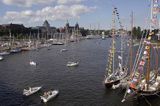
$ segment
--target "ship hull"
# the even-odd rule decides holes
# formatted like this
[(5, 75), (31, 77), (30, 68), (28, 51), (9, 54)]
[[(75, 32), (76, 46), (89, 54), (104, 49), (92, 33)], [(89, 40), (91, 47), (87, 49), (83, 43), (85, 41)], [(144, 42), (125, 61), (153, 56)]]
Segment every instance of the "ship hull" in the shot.
[(116, 80), (111, 82), (106, 82), (105, 84), (106, 88), (110, 88), (114, 85), (116, 85), (120, 83), (120, 80)]
[(140, 97), (141, 96), (151, 97), (156, 95), (156, 97), (158, 93), (159, 95), (160, 91), (160, 90), (155, 90), (157, 91), (140, 91), (137, 93)]
[(148, 91), (138, 90), (130, 87), (129, 90), (130, 88), (133, 92), (132, 93), (132, 98), (134, 93), (134, 98), (136, 95), (139, 99), (140, 98), (142, 97), (142, 98), (146, 97), (150, 98), (151, 97), (157, 96), (160, 92), (160, 89), (155, 91)]

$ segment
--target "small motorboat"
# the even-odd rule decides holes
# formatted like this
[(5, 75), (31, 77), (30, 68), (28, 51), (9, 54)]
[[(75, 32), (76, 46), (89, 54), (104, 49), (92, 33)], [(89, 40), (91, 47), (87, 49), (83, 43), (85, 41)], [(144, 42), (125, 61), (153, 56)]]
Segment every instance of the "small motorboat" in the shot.
[(31, 60), (29, 64), (32, 66), (36, 66), (37, 65), (36, 62), (32, 61)]
[(54, 90), (52, 91), (44, 92), (44, 95), (39, 97), (43, 100), (44, 104), (45, 103), (49, 101), (51, 99), (57, 96), (59, 92), (58, 90)]
[(103, 32), (102, 36), (102, 40), (105, 40), (106, 37)]
[(64, 43), (62, 42), (56, 42), (52, 43), (52, 45), (64, 45)]
[(24, 51), (28, 51), (35, 50), (37, 48), (33, 47), (24, 47), (20, 50)]
[(47, 50), (51, 50), (51, 48), (47, 48)]
[(67, 65), (69, 67), (74, 67), (79, 65), (79, 62), (68, 62)]
[(2, 61), (4, 59), (1, 55), (0, 57), (0, 61)]
[(11, 52), (4, 51), (5, 52), (0, 52), (1, 57), (2, 56), (11, 54), (9, 53)]
[(66, 50), (68, 49), (62, 49), (59, 51), (64, 52), (68, 51)]
[(23, 95), (28, 96), (29, 96), (39, 91), (42, 87), (41, 86), (39, 87), (29, 87), (29, 89), (24, 89), (23, 91)]
[(14, 48), (16, 49), (11, 49), (10, 52), (13, 53), (17, 53), (21, 52), (21, 49), (19, 48)]

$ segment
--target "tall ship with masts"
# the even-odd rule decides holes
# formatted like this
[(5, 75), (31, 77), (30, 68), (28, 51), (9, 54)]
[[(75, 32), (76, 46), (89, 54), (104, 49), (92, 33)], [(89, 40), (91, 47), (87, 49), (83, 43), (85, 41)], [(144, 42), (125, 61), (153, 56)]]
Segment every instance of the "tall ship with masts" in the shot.
[[(113, 13), (113, 17), (112, 24), (113, 22), (112, 31), (112, 41), (111, 48), (109, 50), (108, 63), (106, 68), (106, 72), (105, 76), (104, 83), (107, 88), (111, 88), (114, 84), (115, 85), (119, 84), (121, 80), (125, 78), (127, 75), (127, 69), (128, 68), (124, 67), (123, 62), (123, 53), (122, 46), (120, 51), (121, 53), (122, 54), (117, 56), (116, 53), (119, 50), (116, 50), (115, 31), (116, 33), (115, 26), (115, 21), (116, 15), (118, 15), (118, 20), (119, 18), (119, 16), (117, 10), (117, 8), (114, 8)], [(118, 67), (117, 69), (116, 67), (116, 61), (114, 60), (118, 59), (119, 60)], [(122, 26), (120, 22), (118, 23), (120, 23), (120, 27), (122, 28)], [(121, 36), (122, 38), (122, 35)], [(121, 43), (122, 45), (122, 42)]]
[[(158, 50), (154, 48), (154, 45), (152, 45), (151, 40), (152, 36), (156, 35), (154, 30), (157, 29), (158, 23), (157, 15), (159, 6), (158, 5), (158, 0), (151, 0), (151, 17), (150, 26), (150, 30), (149, 34), (144, 37), (146, 39), (142, 40), (141, 40), (139, 49), (137, 55), (138, 53), (138, 58), (136, 58), (135, 63), (132, 69), (133, 74), (131, 75), (126, 92), (122, 101), (123, 102), (129, 99), (130, 98), (135, 97), (140, 98), (138, 97), (143, 97), (157, 95), (160, 91), (160, 75), (158, 72)], [(156, 64), (155, 63), (153, 67), (151, 63), (152, 62), (153, 62), (154, 60)]]

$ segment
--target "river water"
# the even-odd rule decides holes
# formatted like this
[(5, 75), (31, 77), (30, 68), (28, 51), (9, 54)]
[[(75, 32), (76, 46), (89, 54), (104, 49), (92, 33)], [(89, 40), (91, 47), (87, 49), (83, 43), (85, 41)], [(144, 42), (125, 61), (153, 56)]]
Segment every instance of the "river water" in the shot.
[[(107, 59), (109, 46), (111, 42), (111, 38), (104, 40), (99, 39), (87, 40), (83, 40), (77, 43), (71, 43), (67, 45), (58, 46), (51, 46), (49, 51), (46, 47), (37, 51), (24, 52), (7, 56), (6, 55), (5, 60), (0, 62), (0, 106), (147, 106), (147, 104), (144, 100), (139, 103), (135, 100), (124, 102), (126, 103), (120, 103), (123, 97), (124, 91), (119, 89), (115, 90), (106, 89), (102, 82), (103, 82), (104, 78), (105, 70)], [(61, 92), (57, 97), (53, 99), (46, 104), (42, 103), (40, 99), (40, 95), (45, 91), (51, 90), (57, 89)], [(43, 86), (41, 91), (33, 95), (25, 98), (22, 94), (24, 88), (28, 87), (31, 86)], [(74, 68), (70, 68), (66, 67), (66, 63), (72, 60), (79, 61), (79, 66)], [(148, 101), (154, 106), (159, 106), (160, 102), (160, 98), (155, 98)], [(30, 60), (36, 61), (38, 65), (35, 67), (29, 65)], [(64, 48), (69, 50), (66, 52), (61, 52), (59, 51)]]

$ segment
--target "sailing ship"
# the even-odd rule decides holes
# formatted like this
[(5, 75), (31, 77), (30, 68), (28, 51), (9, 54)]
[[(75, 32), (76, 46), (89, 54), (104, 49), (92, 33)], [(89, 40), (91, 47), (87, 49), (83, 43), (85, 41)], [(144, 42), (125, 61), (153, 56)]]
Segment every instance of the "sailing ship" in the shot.
[[(140, 97), (152, 96), (157, 95), (160, 91), (160, 75), (158, 72), (158, 54), (157, 49), (153, 48), (153, 46), (151, 42), (151, 37), (155, 35), (154, 29), (156, 29), (157, 25), (157, 17), (158, 11), (157, 13), (158, 4), (158, 0), (151, 0), (151, 16), (150, 31), (148, 35), (149, 36), (145, 36), (145, 40), (142, 40), (141, 44), (140, 42), (140, 48), (138, 53), (139, 59), (138, 57), (135, 61), (135, 63), (139, 63), (135, 65), (134, 66), (132, 69), (133, 73), (130, 78), (126, 92), (122, 100), (122, 102), (123, 102), (130, 98), (135, 97), (139, 98)], [(152, 58), (155, 62), (157, 64), (154, 64), (156, 68), (157, 69), (151, 69), (151, 64)], [(155, 54), (156, 55), (153, 55), (153, 51)], [(157, 57), (154, 59), (154, 56)], [(152, 52), (152, 57), (151, 55)]]
[[(69, 43), (70, 33), (69, 35), (69, 31), (66, 27), (65, 29), (65, 32), (63, 36), (64, 36), (63, 41), (64, 39), (64, 46), (60, 51), (60, 52), (64, 52), (68, 51), (67, 48), (67, 44)], [(68, 20), (67, 23), (68, 25)]]
[(13, 36), (12, 38), (12, 34), (10, 30), (10, 53), (17, 53), (21, 52), (21, 48), (19, 47), (18, 46), (15, 41), (15, 37)]
[(128, 58), (126, 62), (125, 60), (127, 66), (129, 66), (128, 70), (128, 74), (130, 74), (122, 80), (121, 80), (119, 84), (115, 85), (112, 86), (112, 89), (120, 88), (124, 90), (125, 89), (127, 88), (129, 79), (130, 77), (128, 76), (132, 74), (133, 57), (133, 27), (134, 23), (133, 18), (134, 20), (133, 11), (131, 14), (131, 33), (129, 38), (127, 37), (128, 38), (124, 41), (128, 41), (126, 42), (128, 47), (129, 47), (128, 55), (127, 58)]
[(106, 73), (104, 82), (106, 87), (109, 88), (110, 88), (114, 85), (115, 85), (119, 84), (121, 80), (125, 78), (127, 75), (127, 68), (123, 66), (123, 53), (122, 53), (123, 51), (121, 47), (121, 55), (122, 56), (118, 55), (119, 62), (120, 61), (118, 65), (119, 65), (119, 68), (115, 69), (115, 64), (116, 54), (116, 50), (115, 43), (116, 45), (115, 38), (115, 16), (117, 13), (117, 8), (114, 8), (113, 13), (113, 18), (112, 23), (113, 21), (112, 36), (112, 43), (111, 47), (109, 51), (108, 63), (108, 67), (106, 69), (107, 72)]

